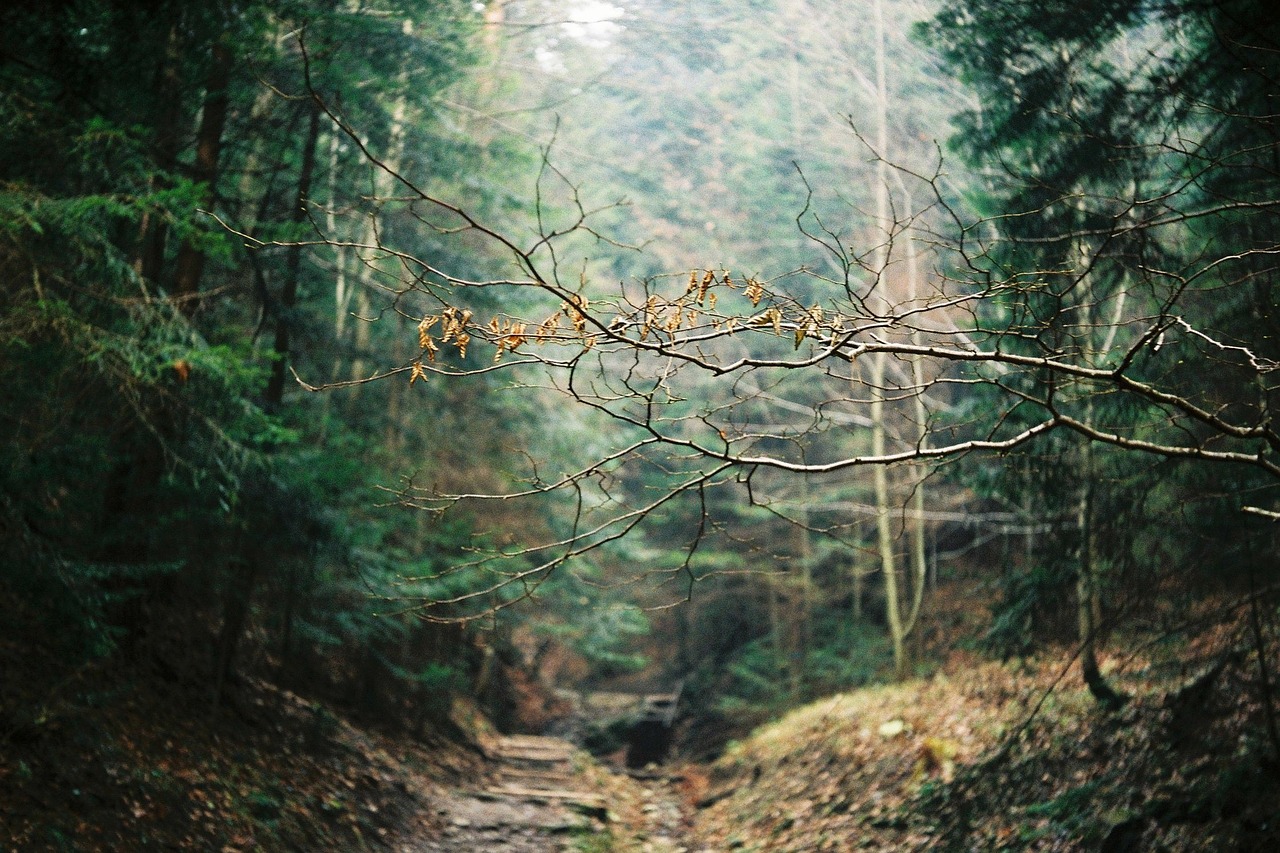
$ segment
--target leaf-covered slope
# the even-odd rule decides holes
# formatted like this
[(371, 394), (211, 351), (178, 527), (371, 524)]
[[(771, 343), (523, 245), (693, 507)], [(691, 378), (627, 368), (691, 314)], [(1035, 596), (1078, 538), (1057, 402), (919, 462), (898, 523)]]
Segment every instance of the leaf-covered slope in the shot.
[[(1229, 666), (1204, 703), (1157, 693), (1137, 696), (1120, 714), (1103, 714), (1082, 688), (1054, 686), (1066, 659), (1030, 665), (965, 661), (932, 678), (838, 695), (803, 707), (736, 744), (713, 766), (698, 823), (699, 838), (706, 849), (775, 851), (956, 849), (961, 850), (1138, 850), (1273, 849), (1280, 837), (1280, 785), (1260, 732), (1247, 667)], [(1038, 714), (1022, 726), (1043, 697)]]
[(432, 837), (440, 829), (429, 806), (442, 785), (476, 773), (478, 755), (440, 737), (429, 742), (358, 729), (324, 706), (262, 683), (248, 682), (217, 706), (209, 704), (209, 690), (123, 665), (86, 665), (69, 672), (31, 646), (0, 640), (0, 670), (13, 677), (0, 690), (0, 849), (29, 851), (184, 850), (327, 850), (382, 849), (402, 837)]

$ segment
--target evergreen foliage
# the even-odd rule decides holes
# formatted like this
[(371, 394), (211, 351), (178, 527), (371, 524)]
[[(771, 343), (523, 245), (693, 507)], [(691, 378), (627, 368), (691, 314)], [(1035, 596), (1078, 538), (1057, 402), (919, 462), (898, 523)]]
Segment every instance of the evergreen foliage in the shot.
[[(390, 233), (401, 226), (370, 189), (377, 173), (340, 126), (312, 120), (321, 102), (374, 152), (403, 147), (405, 174), (460, 186), (479, 153), (449, 128), (440, 101), (474, 58), (475, 11), (454, 0), (359, 5), (276, 2), (191, 3), (10, 3), (0, 14), (0, 382), (0, 537), (6, 557), (0, 589), (35, 641), (59, 646), (73, 663), (79, 657), (123, 652), (211, 686), (213, 702), (240, 673), (266, 674), (410, 721), (444, 713), (475, 667), (467, 634), (403, 615), (404, 575), (457, 562), (472, 537), (467, 523), (434, 524), (403, 512), (377, 511), (379, 490), (405, 474), (404, 453), (426, 472), (460, 450), (441, 430), (394, 412), (384, 388), (319, 401), (291, 391), (273, 402), (269, 378), (286, 360), (302, 374), (344, 377), (361, 361), (385, 363), (399, 330), (353, 337), (352, 304), (334, 304), (330, 282), (334, 264), (349, 266), (353, 283), (363, 260), (340, 250), (302, 260), (295, 252), (248, 249), (228, 228), (289, 240), (313, 237), (316, 223), (350, 214), (353, 229), (377, 217)], [(366, 316), (399, 309), (385, 279), (359, 282)], [(269, 347), (271, 329), (289, 330), (287, 352)], [(438, 402), (466, 420), (471, 398)], [(378, 448), (369, 435), (398, 435), (397, 442)], [(395, 142), (410, 118), (412, 139)]]
[[(1067, 3), (1034, 8), (1018, 3), (950, 3), (920, 32), (978, 92), (982, 106), (961, 117), (953, 146), (988, 175), (990, 205), (1001, 239), (981, 260), (992, 276), (1012, 283), (982, 317), (984, 328), (1003, 345), (1030, 353), (1077, 351), (1193, 406), (1219, 414), (1228, 424), (1265, 422), (1274, 395), (1268, 367), (1276, 356), (1274, 269), (1275, 180), (1274, 74), (1277, 32), (1262, 5), (1236, 1), (1209, 4), (1105, 2), (1090, 4), (1088, 14)], [(1149, 612), (1160, 589), (1176, 597), (1244, 589), (1259, 566), (1255, 543), (1273, 539), (1266, 523), (1239, 513), (1242, 504), (1269, 504), (1276, 488), (1273, 476), (1241, 467), (1214, 468), (1173, 457), (1156, 461), (1101, 447), (1092, 449), (1088, 469), (1081, 468), (1083, 437), (1040, 443), (1024, 464), (1002, 465), (994, 493), (1047, 527), (1008, 578), (993, 637), (1008, 650), (1045, 636), (1032, 622), (1068, 593), (1086, 535), (1104, 561), (1099, 566), (1108, 626), (1130, 610)], [(1017, 392), (1078, 414), (1087, 409), (1102, 430), (1135, 440), (1188, 446), (1205, 440), (1215, 428), (1188, 416), (1167, 398), (1138, 398), (1097, 386), (1055, 388), (1052, 375), (1026, 376)], [(1034, 421), (1044, 409), (1032, 404), (1012, 413), (1010, 430)], [(1082, 489), (1088, 491), (1088, 523), (1084, 529), (1070, 518)], [(1267, 457), (1273, 450), (1260, 435), (1246, 450)], [(1224, 449), (1234, 427), (1227, 426), (1213, 443)]]

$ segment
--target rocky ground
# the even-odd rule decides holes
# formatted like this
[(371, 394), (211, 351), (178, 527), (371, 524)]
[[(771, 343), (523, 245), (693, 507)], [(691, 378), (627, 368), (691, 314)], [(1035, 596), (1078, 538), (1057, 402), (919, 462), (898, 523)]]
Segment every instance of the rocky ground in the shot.
[(440, 837), (417, 845), (404, 844), (405, 851), (457, 851), (529, 853), (574, 848), (585, 838), (603, 833), (609, 817), (604, 798), (582, 770), (582, 759), (569, 741), (550, 737), (508, 736), (493, 738), (488, 751), (491, 761), (484, 775), (471, 785), (445, 792), (432, 803), (444, 827)]
[(681, 853), (691, 850), (686, 841), (689, 809), (670, 777), (653, 774), (643, 782), (597, 763), (566, 740), (550, 737), (508, 736), (492, 739), (488, 751), (491, 761), (483, 778), (440, 795), (431, 804), (444, 828), (437, 838), (401, 845), (403, 851), (475, 851), (481, 853), (540, 853), (547, 851), (651, 851), (655, 853)]

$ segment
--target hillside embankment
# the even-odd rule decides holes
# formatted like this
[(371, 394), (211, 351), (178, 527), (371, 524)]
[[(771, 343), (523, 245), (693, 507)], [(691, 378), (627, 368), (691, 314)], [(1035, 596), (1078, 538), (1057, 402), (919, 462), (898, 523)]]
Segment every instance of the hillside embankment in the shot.
[(1149, 672), (1112, 673), (1113, 680), (1133, 694), (1123, 709), (1104, 711), (1077, 682), (1070, 654), (1064, 653), (1016, 663), (996, 663), (958, 655), (932, 678), (866, 688), (811, 703), (733, 745), (701, 778), (695, 830), (702, 849), (756, 851), (887, 850), (1062, 850), (1259, 851), (1280, 849), (1280, 768), (1266, 734), (1265, 713), (1246, 655), (1232, 655), (1160, 690), (1153, 687)]

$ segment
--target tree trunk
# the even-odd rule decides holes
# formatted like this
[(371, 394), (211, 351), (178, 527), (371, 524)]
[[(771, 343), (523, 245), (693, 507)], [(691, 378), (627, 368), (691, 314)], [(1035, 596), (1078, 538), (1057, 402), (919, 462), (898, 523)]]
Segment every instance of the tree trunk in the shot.
[(780, 582), (779, 575), (775, 573), (766, 576), (768, 591), (768, 602), (769, 636), (771, 640), (771, 649), (777, 674), (781, 679), (787, 675), (787, 664), (781, 610), (781, 599), (778, 587)]
[[(374, 210), (370, 211), (360, 242), (361, 246), (372, 247), (378, 243), (380, 230), (378, 226), (381, 205), (388, 199), (394, 186), (392, 176), (387, 172), (397, 172), (401, 167), (404, 151), (408, 104), (407, 100), (408, 70), (404, 67), (399, 75), (400, 91), (392, 111), (387, 151), (382, 161), (386, 169), (375, 168), (372, 178), (372, 190)], [(365, 364), (364, 357), (370, 343), (370, 326), (373, 310), (369, 294), (373, 290), (374, 258), (363, 259), (357, 269), (355, 287), (357, 323), (354, 334), (355, 357), (352, 363), (351, 379), (364, 379)], [(404, 20), (403, 27), (406, 35), (412, 34), (412, 21)], [(399, 391), (398, 384), (392, 383), (390, 392), (394, 397)], [(400, 336), (403, 323), (395, 331)], [(357, 395), (353, 394), (350, 402), (355, 403)]]
[(1101, 621), (1100, 579), (1092, 521), (1093, 507), (1092, 497), (1093, 453), (1092, 445), (1086, 442), (1081, 449), (1082, 477), (1080, 496), (1077, 505), (1077, 523), (1080, 535), (1079, 562), (1077, 573), (1077, 617), (1082, 677), (1094, 698), (1104, 706), (1115, 707), (1123, 705), (1127, 698), (1110, 687), (1100, 671), (1097, 654)]
[(792, 694), (799, 691), (804, 662), (812, 645), (812, 626), (814, 603), (813, 563), (809, 511), (810, 490), (807, 478), (802, 475), (800, 479), (801, 499), (797, 532), (797, 555), (799, 567), (798, 611), (796, 621), (796, 640), (794, 653), (798, 665), (793, 668)]
[[(228, 87), (230, 82), (233, 54), (223, 37), (213, 45), (211, 65), (200, 127), (198, 131), (194, 175), (196, 181), (205, 185), (204, 203), (211, 204), (216, 197), (216, 186), (223, 131), (225, 126), (229, 102)], [(172, 293), (180, 311), (190, 317), (198, 305), (199, 287), (206, 259), (205, 254), (189, 240), (184, 240), (179, 249), (175, 266), (175, 275)]]
[[(161, 173), (172, 174), (177, 164), (182, 121), (182, 91), (180, 70), (182, 59), (181, 22), (177, 18), (171, 24), (156, 87), (156, 96), (159, 109), (155, 131), (155, 162)], [(143, 216), (140, 226), (139, 249), (134, 265), (136, 270), (143, 279), (153, 284), (159, 284), (164, 266), (168, 227), (163, 217), (155, 217), (148, 213)], [(153, 189), (159, 188), (156, 184), (165, 183), (165, 178), (153, 182)]]
[[(271, 373), (264, 397), (266, 410), (278, 413), (282, 402), (286, 371), (290, 348), (290, 327), (293, 320), (292, 311), (296, 304), (299, 285), (302, 249), (299, 245), (288, 248), (284, 280), (280, 298), (276, 306), (274, 353)], [(314, 174), (321, 113), (319, 103), (312, 101), (307, 136), (305, 140), (294, 211), (290, 219), (295, 225), (301, 225), (306, 219), (306, 207)]]
[[(873, 263), (876, 274), (874, 286), (878, 292), (868, 300), (878, 311), (888, 313), (889, 301), (885, 293), (892, 226), (889, 209), (887, 154), (888, 134), (885, 44), (882, 2), (876, 0), (873, 7), (875, 38), (877, 146), (876, 210), (877, 224), (881, 232)], [(895, 677), (904, 678), (908, 668), (905, 644), (906, 632), (902, 617), (889, 499), (888, 472), (884, 465), (876, 465), (873, 472), (877, 522), (877, 542), (885, 589), (885, 607), (893, 652)], [(872, 422), (872, 455), (883, 456), (886, 450), (886, 354), (877, 353), (871, 358), (870, 415)]]
[[(1079, 537), (1077, 576), (1077, 621), (1082, 677), (1091, 693), (1099, 703), (1109, 707), (1119, 707), (1128, 699), (1110, 687), (1100, 671), (1097, 654), (1101, 624), (1101, 582), (1093, 521), (1093, 485), (1096, 475), (1093, 444), (1086, 440), (1080, 448), (1078, 477), (1080, 485), (1076, 518)], [(1080, 299), (1080, 326), (1083, 330), (1084, 361), (1093, 366), (1097, 355), (1094, 342), (1094, 300), (1091, 250), (1082, 238), (1078, 251), (1081, 274)], [(1093, 423), (1094, 405), (1090, 397), (1086, 402), (1084, 418), (1087, 423)]]
[(250, 606), (258, 575), (256, 562), (251, 559), (238, 558), (231, 567), (229, 584), (223, 598), (223, 620), (216, 646), (215, 677), (213, 704), (214, 710), (218, 707), (235, 673), (235, 663), (238, 647), (248, 621)]
[[(403, 421), (405, 407), (403, 398), (406, 392), (411, 390), (406, 383), (393, 381), (388, 384), (385, 435), (385, 449), (393, 457), (397, 457), (404, 451), (404, 437), (406, 430), (406, 425)], [(391, 358), (392, 364), (398, 366), (406, 363), (405, 340), (407, 333), (404, 315), (397, 311), (392, 322)]]
[[(919, 618), (928, 571), (925, 523), (925, 485), (928, 474), (927, 466), (920, 464), (912, 496), (911, 506), (914, 517), (911, 525), (912, 585), (912, 605), (903, 632), (911, 635)], [(922, 449), (926, 446), (928, 433), (928, 416), (923, 397), (925, 382), (923, 356), (916, 354), (910, 360), (913, 389), (912, 399), (915, 419), (918, 430), (917, 446)], [(919, 262), (914, 240), (908, 232), (906, 236), (906, 252), (908, 271), (908, 300), (914, 307), (919, 299), (920, 283)], [(903, 186), (904, 210), (913, 211), (911, 196)], [(913, 328), (911, 334), (913, 344), (920, 345), (924, 342), (919, 330)]]
[[(877, 543), (884, 586), (886, 616), (889, 627), (896, 678), (904, 678), (908, 669), (905, 644), (906, 632), (902, 617), (890, 507), (887, 468), (878, 464), (872, 473), (877, 513)], [(872, 455), (881, 456), (885, 453), (884, 409), (885, 405), (883, 388), (885, 355), (878, 353), (873, 356), (871, 417), (874, 423), (872, 430)]]
[(854, 535), (855, 551), (852, 563), (851, 602), (851, 615), (853, 623), (861, 622), (863, 616), (865, 576), (868, 572), (864, 569), (862, 557), (863, 531), (861, 521), (854, 525)]

